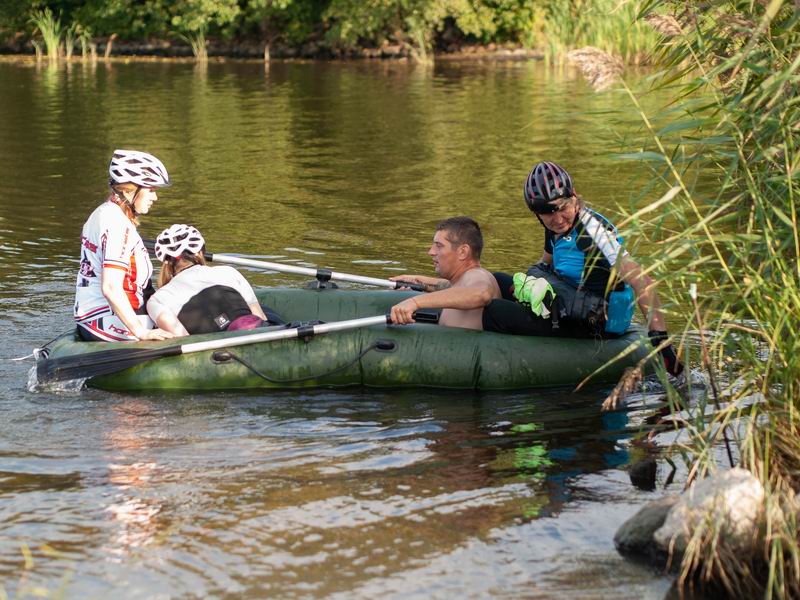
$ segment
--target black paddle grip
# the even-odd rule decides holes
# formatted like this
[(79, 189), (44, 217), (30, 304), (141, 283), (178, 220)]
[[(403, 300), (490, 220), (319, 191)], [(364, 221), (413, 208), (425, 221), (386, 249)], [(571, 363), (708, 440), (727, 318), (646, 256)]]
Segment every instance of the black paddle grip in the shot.
[(315, 336), (314, 325), (302, 325), (297, 328), (297, 338), (303, 338)]
[(425, 286), (421, 284), (404, 281), (395, 281), (396, 285), (395, 289), (406, 288), (416, 291), (424, 292), (426, 290)]

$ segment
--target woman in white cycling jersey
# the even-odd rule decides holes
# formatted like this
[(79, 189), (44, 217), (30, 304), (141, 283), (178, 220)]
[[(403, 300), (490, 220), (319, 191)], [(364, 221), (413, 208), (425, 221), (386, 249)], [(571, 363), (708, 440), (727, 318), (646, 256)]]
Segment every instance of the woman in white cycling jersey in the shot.
[(162, 329), (180, 336), (193, 334), (252, 329), (265, 323), (268, 319), (259, 303), (251, 286), (237, 270), (228, 266), (207, 266), (204, 256), (205, 241), (200, 232), (192, 226), (183, 224), (174, 224), (156, 237), (155, 253), (162, 266), (159, 278), (159, 288), (148, 302), (147, 309), (152, 320)]
[(96, 208), (84, 225), (82, 230), (80, 270), (77, 277), (74, 316), (79, 337), (87, 341), (113, 341), (160, 340), (173, 337), (172, 333), (154, 327), (145, 310), (147, 298), (152, 292), (151, 278), (153, 270), (148, 252), (137, 230), (140, 215), (146, 215), (157, 198), (156, 189), (170, 186), (169, 174), (162, 162), (148, 153), (131, 150), (115, 150), (109, 166), (110, 193), (106, 201)]

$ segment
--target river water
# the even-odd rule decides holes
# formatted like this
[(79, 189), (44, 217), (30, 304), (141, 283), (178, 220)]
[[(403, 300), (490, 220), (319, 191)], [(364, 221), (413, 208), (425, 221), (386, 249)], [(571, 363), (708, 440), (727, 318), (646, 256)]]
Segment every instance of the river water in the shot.
[[(104, 196), (108, 158), (115, 147), (148, 150), (164, 160), (174, 180), (141, 224), (145, 238), (174, 222), (192, 222), (204, 232), (210, 249), (381, 277), (403, 272), (432, 273), (426, 251), (438, 219), (467, 213), (483, 224), (486, 241), (483, 262), (489, 269), (520, 270), (541, 256), (542, 229), (521, 203), (521, 186), (532, 163), (545, 158), (567, 165), (586, 200), (615, 219), (648, 176), (637, 166), (612, 159), (640, 135), (640, 121), (622, 94), (594, 94), (574, 71), (552, 69), (539, 62), (443, 63), (424, 68), (401, 63), (213, 63), (204, 68), (188, 63), (121, 62), (50, 67), (5, 60), (0, 66), (0, 396), (0, 597), (142, 598), (335, 597), (664, 598), (672, 578), (618, 557), (611, 541), (616, 528), (642, 504), (665, 493), (667, 471), (660, 465), (653, 490), (632, 486), (628, 469), (650, 452), (640, 427), (659, 407), (659, 395), (636, 394), (626, 410), (603, 414), (598, 410), (608, 388), (564, 389), (492, 394), (431, 391), (302, 391), (191, 395), (119, 394), (88, 390), (32, 392), (26, 386), (30, 362), (10, 362), (70, 328), (80, 227)], [(302, 285), (291, 276), (246, 272), (254, 285)], [(632, 243), (638, 254), (653, 249)]]

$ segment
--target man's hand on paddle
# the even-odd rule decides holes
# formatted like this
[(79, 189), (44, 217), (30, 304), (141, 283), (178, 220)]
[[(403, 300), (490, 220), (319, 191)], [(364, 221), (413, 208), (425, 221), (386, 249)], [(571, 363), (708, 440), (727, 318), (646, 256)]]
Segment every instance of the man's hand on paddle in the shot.
[(395, 305), (391, 309), (391, 319), (393, 324), (409, 324), (414, 323), (413, 315), (418, 310), (419, 306), (414, 297), (405, 300)]
[[(426, 278), (421, 278), (421, 276), (406, 274), (407, 275), (402, 275), (390, 277), (389, 280), (404, 283), (409, 283), (422, 285), (426, 285), (426, 283), (420, 279), (428, 279)], [(402, 287), (397, 289), (406, 290), (411, 289), (406, 287)]]

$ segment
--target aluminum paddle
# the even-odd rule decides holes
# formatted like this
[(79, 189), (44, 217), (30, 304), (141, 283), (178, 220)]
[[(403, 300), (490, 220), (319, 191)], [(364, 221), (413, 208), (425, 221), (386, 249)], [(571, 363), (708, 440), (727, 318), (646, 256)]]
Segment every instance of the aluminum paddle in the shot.
[(43, 383), (89, 378), (115, 373), (142, 363), (166, 357), (287, 339), (312, 337), (316, 335), (392, 323), (389, 315), (374, 316), (284, 329), (267, 331), (234, 337), (153, 348), (116, 348), (50, 359), (40, 359), (37, 363), (37, 381)]
[[(210, 262), (271, 270), (280, 272), (314, 277), (320, 281), (343, 281), (392, 289), (408, 288), (415, 291), (425, 291), (425, 287), (421, 284), (371, 277), (342, 273), (326, 269), (315, 269), (259, 260), (249, 259), (221, 253), (203, 252), (205, 259)], [(152, 251), (155, 244), (155, 240), (145, 240), (145, 246)]]

